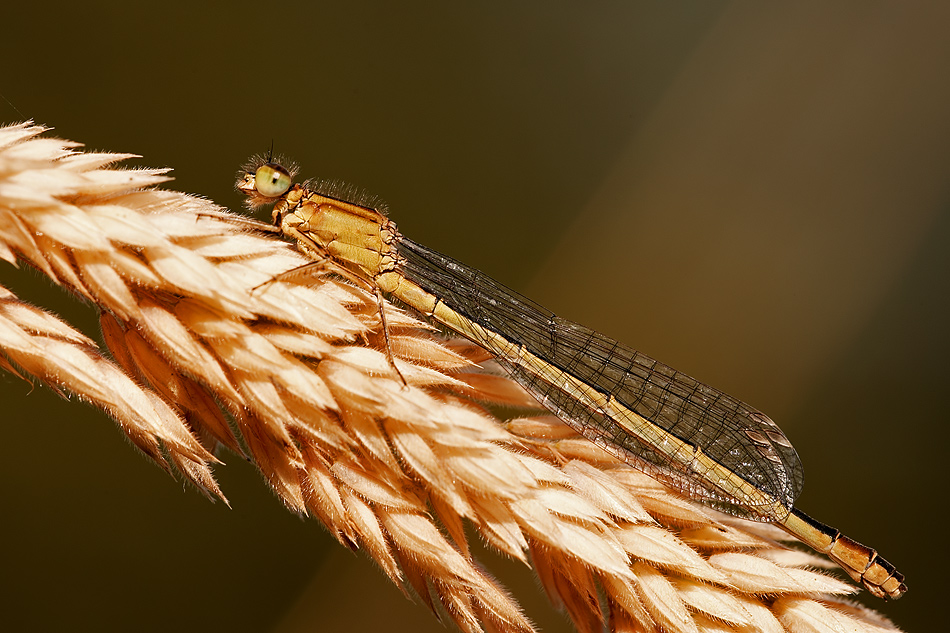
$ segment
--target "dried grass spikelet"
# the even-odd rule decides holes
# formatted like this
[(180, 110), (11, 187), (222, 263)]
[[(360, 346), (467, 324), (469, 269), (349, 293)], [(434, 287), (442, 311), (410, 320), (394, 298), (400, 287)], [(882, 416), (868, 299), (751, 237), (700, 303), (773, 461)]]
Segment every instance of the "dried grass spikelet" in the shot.
[(23, 260), (98, 307), (112, 362), (86, 336), (4, 291), (0, 292), (0, 366), (78, 395), (109, 412), (139, 449), (166, 468), (169, 462), (207, 493), (222, 497), (209, 467), (219, 446), (249, 455), (290, 509), (318, 517), (341, 543), (364, 549), (399, 587), (411, 587), (434, 611), (449, 616), (462, 630), (529, 631), (534, 629), (511, 597), (471, 558), (463, 526), (466, 519), (491, 546), (534, 567), (552, 601), (562, 606), (580, 631), (654, 631), (894, 631), (885, 619), (842, 599), (856, 588), (810, 568), (826, 565), (818, 557), (782, 547), (780, 530), (718, 515), (692, 503), (610, 457), (550, 416), (498, 422), (476, 402), (524, 403), (525, 394), (509, 380), (479, 370), (482, 352), (467, 344), (437, 340), (423, 323), (387, 304), (396, 363), (410, 385), (403, 387), (384, 357), (376, 298), (330, 274), (254, 288), (304, 261), (287, 243), (224, 220), (225, 213), (206, 200), (150, 188), (166, 179), (162, 170), (106, 169), (125, 155), (78, 152), (74, 143), (38, 137), (46, 129), (26, 123), (0, 129), (0, 257), (14, 264)]

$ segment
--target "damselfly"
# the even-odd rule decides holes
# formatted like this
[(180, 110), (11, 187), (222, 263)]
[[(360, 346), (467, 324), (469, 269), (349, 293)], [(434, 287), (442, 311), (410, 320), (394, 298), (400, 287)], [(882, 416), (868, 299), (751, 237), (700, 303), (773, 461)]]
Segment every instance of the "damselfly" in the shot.
[(779, 427), (767, 416), (744, 403), (590, 329), (557, 316), (478, 271), (401, 236), (394, 223), (376, 209), (342, 199), (340, 195), (305, 184), (293, 184), (293, 173), (276, 162), (260, 161), (246, 169), (237, 185), (253, 204), (274, 204), (272, 219), (281, 232), (318, 263), (330, 261), (378, 293), (388, 294), (494, 354), (496, 361), (542, 405), (588, 439), (619, 458), (694, 499), (735, 516), (774, 523), (835, 561), (853, 578), (879, 597), (898, 598), (906, 591), (902, 574), (872, 550), (798, 511), (793, 505), (803, 486), (803, 471), (798, 455)]

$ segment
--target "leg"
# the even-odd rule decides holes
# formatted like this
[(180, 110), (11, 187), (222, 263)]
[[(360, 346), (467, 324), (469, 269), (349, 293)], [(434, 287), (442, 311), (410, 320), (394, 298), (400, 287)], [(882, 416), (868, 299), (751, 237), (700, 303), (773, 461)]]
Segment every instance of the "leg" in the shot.
[(221, 212), (217, 213), (209, 212), (204, 212), (196, 214), (196, 221), (205, 218), (215, 219), (235, 226), (265, 233), (283, 234), (280, 228), (271, 224), (262, 222), (256, 219), (236, 214)]
[(386, 355), (388, 363), (398, 376), (403, 384), (404, 387), (408, 387), (408, 383), (403, 375), (396, 365), (394, 357), (392, 353), (389, 331), (384, 308), (384, 298), (381, 291), (378, 286), (374, 286), (374, 291), (376, 296), (385, 343), (386, 349)]
[(279, 281), (285, 281), (294, 277), (319, 269), (325, 268), (328, 260), (325, 258), (323, 259), (306, 263), (289, 270), (279, 273), (268, 280), (257, 285), (250, 289), (252, 293), (260, 288)]

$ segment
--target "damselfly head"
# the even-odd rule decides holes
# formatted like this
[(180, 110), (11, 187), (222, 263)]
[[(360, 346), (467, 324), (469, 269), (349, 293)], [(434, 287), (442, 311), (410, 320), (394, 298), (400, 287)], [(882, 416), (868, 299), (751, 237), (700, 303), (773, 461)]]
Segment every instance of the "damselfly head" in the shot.
[(291, 163), (286, 168), (284, 161), (270, 157), (254, 156), (239, 172), (236, 188), (247, 196), (246, 205), (253, 208), (274, 202), (290, 190), (297, 170), (297, 166)]

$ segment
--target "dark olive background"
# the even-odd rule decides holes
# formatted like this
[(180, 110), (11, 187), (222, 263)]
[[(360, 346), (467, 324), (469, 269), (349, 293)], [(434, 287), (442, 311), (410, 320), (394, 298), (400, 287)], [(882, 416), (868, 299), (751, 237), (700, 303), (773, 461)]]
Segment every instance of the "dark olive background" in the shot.
[[(239, 209), (233, 174), (248, 156), (274, 146), (299, 161), (303, 174), (347, 180), (383, 197), (404, 234), (483, 270), (556, 311), (609, 334), (753, 404), (775, 418), (799, 449), (807, 474), (800, 508), (881, 551), (907, 575), (910, 593), (893, 605), (861, 596), (909, 630), (925, 630), (943, 591), (947, 425), (948, 283), (950, 268), (950, 6), (939, 2), (735, 3), (701, 2), (537, 3), (207, 3), (34, 3), (3, 15), (0, 121), (32, 118), (91, 148), (142, 154), (139, 165), (175, 167), (173, 187)], [(211, 503), (141, 458), (102, 413), (5, 374), (0, 379), (2, 401), (0, 623), (5, 630), (189, 631), (444, 630), (423, 608), (404, 599), (364, 557), (340, 548), (317, 524), (287, 513), (250, 466), (231, 454), (216, 472), (233, 508)], [(33, 272), (1, 265), (0, 282), (98, 336), (95, 314)], [(545, 631), (569, 630), (519, 565), (491, 558), (487, 561)]]

